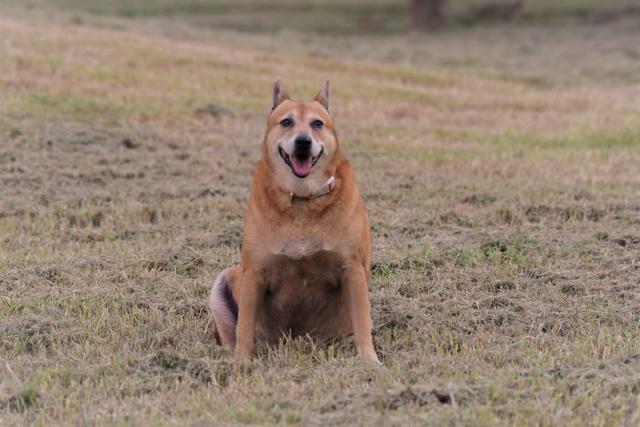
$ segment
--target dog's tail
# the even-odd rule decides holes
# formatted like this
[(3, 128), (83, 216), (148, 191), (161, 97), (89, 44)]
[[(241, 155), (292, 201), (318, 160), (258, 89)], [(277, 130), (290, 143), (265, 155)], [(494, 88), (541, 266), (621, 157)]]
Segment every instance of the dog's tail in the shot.
[(238, 316), (238, 306), (231, 291), (231, 287), (237, 276), (237, 267), (230, 267), (220, 273), (214, 282), (209, 297), (208, 304), (214, 319), (214, 335), (217, 343), (226, 347), (231, 348), (235, 345), (235, 333)]

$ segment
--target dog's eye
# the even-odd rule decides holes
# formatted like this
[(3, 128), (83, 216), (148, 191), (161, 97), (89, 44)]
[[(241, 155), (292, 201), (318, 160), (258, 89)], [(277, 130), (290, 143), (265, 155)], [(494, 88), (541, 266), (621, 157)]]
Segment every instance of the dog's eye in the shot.
[(320, 120), (316, 119), (311, 122), (311, 127), (315, 129), (321, 129), (324, 125), (324, 123)]
[(293, 120), (289, 118), (286, 118), (280, 121), (280, 125), (285, 128), (289, 128), (289, 127), (293, 126)]

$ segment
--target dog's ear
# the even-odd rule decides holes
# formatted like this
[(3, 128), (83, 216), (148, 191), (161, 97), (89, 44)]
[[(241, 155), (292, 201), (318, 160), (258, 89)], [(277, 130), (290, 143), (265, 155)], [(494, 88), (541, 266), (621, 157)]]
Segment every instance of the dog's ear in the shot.
[(279, 77), (274, 83), (273, 90), (273, 101), (272, 110), (274, 110), (279, 104), (285, 100), (289, 99), (289, 95), (286, 89), (281, 86)]
[(320, 90), (317, 94), (314, 99), (322, 105), (328, 112), (329, 110), (329, 105), (330, 93), (329, 89), (330, 83), (329, 85), (329, 80), (325, 80)]

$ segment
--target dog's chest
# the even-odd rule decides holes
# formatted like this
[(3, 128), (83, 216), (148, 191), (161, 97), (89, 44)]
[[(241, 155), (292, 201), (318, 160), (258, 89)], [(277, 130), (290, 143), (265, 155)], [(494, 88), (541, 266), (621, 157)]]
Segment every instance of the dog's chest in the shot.
[(319, 257), (322, 258), (322, 252), (331, 252), (332, 248), (320, 238), (313, 237), (309, 238), (305, 238), (289, 239), (277, 244), (273, 251), (273, 255), (287, 258), (293, 261), (304, 259), (313, 260)]
[(286, 240), (271, 256), (263, 272), (263, 278), (267, 282), (270, 293), (283, 292), (299, 292), (305, 289), (310, 292), (313, 287), (323, 290), (337, 287), (344, 262), (342, 255), (336, 251), (331, 249), (319, 239)]
[(307, 246), (301, 253), (301, 248), (296, 245), (289, 246), (287, 254), (295, 257), (279, 254), (273, 254), (262, 271), (262, 278), (266, 287), (266, 293), (258, 314), (258, 334), (273, 343), (283, 331), (288, 331), (294, 336), (309, 334), (316, 335), (322, 339), (335, 335), (339, 324), (344, 315), (341, 282), (344, 271), (344, 257), (337, 252), (325, 250), (309, 251)]

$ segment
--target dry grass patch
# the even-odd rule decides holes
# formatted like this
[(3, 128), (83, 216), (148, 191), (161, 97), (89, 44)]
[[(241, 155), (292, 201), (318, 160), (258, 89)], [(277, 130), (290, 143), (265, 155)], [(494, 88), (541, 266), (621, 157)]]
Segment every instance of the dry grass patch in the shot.
[[(169, 32), (164, 19), (91, 17), (73, 23), (64, 13), (45, 23), (36, 12), (0, 19), (0, 97), (0, 286), (0, 423), (15, 424), (325, 424), (636, 425), (639, 416), (640, 240), (638, 97), (634, 81), (598, 74), (575, 84), (547, 77), (563, 75), (569, 61), (548, 64), (535, 83), (497, 62), (500, 73), (429, 57), (428, 51), (455, 52), (463, 38), (488, 50), (499, 27), (456, 29), (438, 34), (426, 46), (427, 35), (333, 34), (246, 34), (233, 27)], [(248, 370), (240, 370), (213, 341), (206, 297), (211, 281), (222, 268), (238, 261), (244, 205), (268, 107), (270, 82), (278, 75), (286, 77), (295, 96), (310, 96), (324, 77), (332, 78), (338, 128), (344, 148), (354, 164), (372, 222), (374, 259), (371, 293), (375, 340), (385, 367), (376, 371), (359, 365), (349, 339), (320, 345), (307, 339), (284, 338), (276, 348), (264, 348)], [(564, 38), (540, 38), (541, 50), (584, 45), (580, 34), (549, 25)], [(546, 28), (537, 24), (499, 42), (507, 49), (518, 50), (519, 37)], [(626, 44), (624, 21), (610, 22), (610, 42)], [(175, 28), (187, 28), (192, 20), (172, 17)], [(614, 68), (624, 74), (635, 66), (623, 61)], [(590, 68), (591, 56), (575, 66)], [(394, 60), (383, 58), (390, 51), (400, 52)]]

